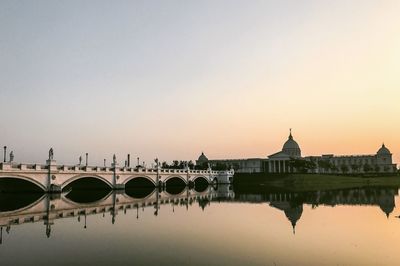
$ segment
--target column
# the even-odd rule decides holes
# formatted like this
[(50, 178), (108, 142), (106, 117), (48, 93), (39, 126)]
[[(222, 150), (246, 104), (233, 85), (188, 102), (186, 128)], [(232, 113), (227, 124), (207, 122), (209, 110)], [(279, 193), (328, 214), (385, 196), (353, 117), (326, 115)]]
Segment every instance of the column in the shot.
[(281, 162), (282, 161), (278, 160), (278, 172), (281, 173)]
[(285, 162), (287, 161), (283, 160), (283, 171), (285, 174), (286, 170), (286, 166)]

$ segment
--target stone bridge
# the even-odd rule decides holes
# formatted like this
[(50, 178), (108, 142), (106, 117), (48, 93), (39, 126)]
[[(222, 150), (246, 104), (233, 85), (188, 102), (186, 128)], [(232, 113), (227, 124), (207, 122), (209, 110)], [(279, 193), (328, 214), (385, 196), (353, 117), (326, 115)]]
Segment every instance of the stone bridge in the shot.
[(56, 160), (48, 160), (45, 165), (39, 164), (28, 164), (4, 162), (0, 164), (0, 178), (13, 178), (25, 180), (37, 185), (44, 191), (50, 193), (59, 193), (69, 184), (77, 180), (84, 178), (95, 178), (100, 180), (114, 190), (123, 189), (128, 182), (136, 178), (144, 178), (150, 181), (156, 187), (164, 188), (170, 179), (180, 179), (187, 186), (198, 179), (203, 179), (208, 183), (228, 184), (233, 181), (234, 170), (226, 171), (215, 171), (211, 169), (205, 170), (193, 170), (188, 168), (184, 169), (163, 169), (159, 166), (155, 168), (119, 167), (114, 162), (111, 167), (83, 166), (77, 165), (73, 166), (61, 165), (57, 165)]

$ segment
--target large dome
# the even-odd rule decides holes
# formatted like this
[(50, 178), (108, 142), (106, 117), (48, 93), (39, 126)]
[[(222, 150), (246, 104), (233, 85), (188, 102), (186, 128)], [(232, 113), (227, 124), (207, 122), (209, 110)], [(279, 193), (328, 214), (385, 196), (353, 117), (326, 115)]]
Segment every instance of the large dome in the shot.
[(382, 146), (378, 151), (377, 154), (380, 155), (389, 155), (391, 154), (388, 148), (387, 149), (383, 143)]
[(290, 156), (295, 157), (301, 157), (301, 150), (298, 144), (293, 138), (293, 137), (290, 130), (290, 134), (287, 141), (285, 142), (283, 146), (282, 151)]

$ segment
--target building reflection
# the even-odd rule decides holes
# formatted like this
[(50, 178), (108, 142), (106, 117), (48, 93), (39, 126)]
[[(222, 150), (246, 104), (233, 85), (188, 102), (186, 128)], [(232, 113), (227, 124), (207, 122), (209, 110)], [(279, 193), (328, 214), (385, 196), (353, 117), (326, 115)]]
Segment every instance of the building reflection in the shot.
[(293, 228), (293, 233), (295, 233), (295, 228), (303, 213), (303, 206), (304, 204), (312, 206), (312, 208), (316, 208), (319, 206), (330, 206), (334, 207), (339, 205), (362, 206), (378, 206), (386, 216), (388, 218), (395, 208), (395, 198), (398, 194), (398, 187), (377, 187), (375, 188), (360, 188), (337, 190), (316, 191), (306, 192), (273, 191), (256, 194), (246, 193), (236, 193), (236, 200), (252, 203), (258, 203), (267, 202), (270, 206), (279, 210), (283, 211)]
[(303, 205), (291, 206), (290, 202), (284, 201), (282, 202), (272, 202), (271, 201), (270, 206), (274, 207), (284, 212), (286, 217), (290, 222), (292, 226), (293, 230), (293, 234), (295, 234), (295, 229), (297, 221), (300, 219), (303, 212)]
[[(261, 193), (234, 191), (231, 185), (220, 185), (216, 187), (211, 186), (200, 192), (193, 189), (184, 188), (176, 191), (175, 195), (161, 190), (147, 188), (142, 191), (124, 191), (120, 192), (100, 191), (88, 193), (68, 192), (56, 195), (26, 196), (30, 199), (36, 199), (32, 202), (25, 202), (24, 206), (11, 202), (12, 207), (4, 205), (0, 213), (0, 244), (3, 243), (3, 233), (9, 234), (12, 227), (27, 223), (44, 222), (46, 236), (51, 237), (53, 225), (60, 219), (76, 217), (78, 222), (83, 222), (84, 230), (88, 227), (87, 216), (94, 215), (100, 215), (104, 218), (107, 213), (112, 217), (111, 222), (115, 223), (120, 213), (135, 212), (136, 219), (140, 219), (140, 213), (147, 208), (153, 208), (153, 215), (158, 216), (160, 210), (174, 213), (176, 207), (183, 207), (187, 209), (195, 207), (204, 210), (212, 204), (221, 202), (228, 203), (232, 202), (253, 203), (265, 203), (269, 206), (283, 212), (291, 225), (294, 234), (296, 229), (296, 225), (303, 215), (303, 206), (308, 205), (312, 207), (346, 205), (378, 206), (388, 218), (395, 208), (395, 198), (398, 194), (398, 188), (391, 187), (373, 188), (359, 188), (339, 190), (300, 192), (265, 190)], [(14, 195), (21, 202), (25, 201), (20, 199), (21, 195)]]

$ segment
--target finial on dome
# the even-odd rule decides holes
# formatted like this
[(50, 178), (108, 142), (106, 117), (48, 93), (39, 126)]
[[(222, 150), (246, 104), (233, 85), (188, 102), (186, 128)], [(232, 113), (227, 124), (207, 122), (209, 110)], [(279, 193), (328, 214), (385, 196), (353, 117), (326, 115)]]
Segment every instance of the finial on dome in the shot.
[(289, 139), (293, 139), (292, 134), (292, 128), (290, 128), (290, 130)]

